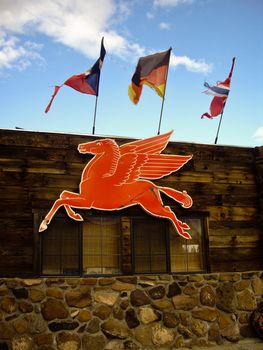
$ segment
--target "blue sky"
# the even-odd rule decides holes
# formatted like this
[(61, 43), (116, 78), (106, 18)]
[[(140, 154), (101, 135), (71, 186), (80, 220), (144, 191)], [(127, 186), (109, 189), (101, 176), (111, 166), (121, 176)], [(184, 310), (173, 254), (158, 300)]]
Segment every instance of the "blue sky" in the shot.
[(100, 135), (142, 138), (157, 134), (162, 99), (146, 85), (143, 90), (139, 104), (134, 106), (129, 99), (127, 91), (139, 57), (172, 48), (161, 129), (160, 133), (175, 130), (170, 140), (213, 144), (220, 118), (210, 120), (199, 116), (208, 111), (212, 97), (203, 93), (205, 80), (212, 84), (227, 78), (234, 55), (236, 60), (229, 97), (226, 104), (218, 141), (221, 144), (256, 147), (263, 144), (263, 0), (74, 0), (0, 0), (0, 54), (1, 128), (11, 128), (20, 127), (28, 130), (91, 134), (95, 102), (94, 96), (79, 93), (66, 86), (60, 90), (48, 114), (43, 113), (52, 94), (54, 85), (59, 85), (72, 75), (82, 73), (92, 66), (99, 55), (101, 37), (104, 36), (104, 43), (107, 52), (101, 74), (95, 133)]

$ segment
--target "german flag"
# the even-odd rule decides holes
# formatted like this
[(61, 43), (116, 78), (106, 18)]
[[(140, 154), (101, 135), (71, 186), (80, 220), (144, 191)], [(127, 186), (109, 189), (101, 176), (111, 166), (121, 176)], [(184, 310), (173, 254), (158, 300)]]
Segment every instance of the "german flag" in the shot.
[(139, 58), (139, 59), (134, 75), (133, 75), (131, 83), (128, 88), (128, 94), (131, 100), (134, 104), (138, 104), (142, 90), (143, 84), (147, 85), (156, 91), (159, 96), (163, 98), (164, 96), (166, 82), (171, 50), (171, 47), (169, 50), (151, 55)]

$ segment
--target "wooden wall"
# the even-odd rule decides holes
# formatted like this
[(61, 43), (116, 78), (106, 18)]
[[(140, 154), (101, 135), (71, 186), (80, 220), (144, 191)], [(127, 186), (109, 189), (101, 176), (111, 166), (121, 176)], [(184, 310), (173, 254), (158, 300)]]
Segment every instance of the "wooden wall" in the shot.
[[(193, 159), (177, 172), (156, 182), (165, 185), (181, 190), (186, 190), (192, 196), (194, 203), (191, 209), (180, 211), (180, 215), (186, 213), (200, 213), (207, 216), (208, 230), (208, 255), (211, 272), (259, 270), (263, 268), (263, 261), (262, 244), (263, 230), (259, 223), (263, 208), (260, 204), (260, 192), (262, 196), (262, 152), (257, 149), (252, 148), (170, 142), (164, 153), (187, 155), (193, 153)], [(27, 276), (34, 275), (34, 265), (37, 253), (34, 248), (35, 235), (34, 230), (34, 212), (41, 210), (46, 212), (64, 189), (77, 191), (81, 173), (89, 157), (78, 153), (77, 148), (78, 143), (90, 141), (99, 137), (54, 133), (32, 132), (20, 130), (0, 130), (0, 189), (1, 193), (0, 208), (0, 276)], [(116, 141), (121, 144), (131, 140), (117, 138)], [(174, 211), (178, 212), (178, 208), (174, 206)]]

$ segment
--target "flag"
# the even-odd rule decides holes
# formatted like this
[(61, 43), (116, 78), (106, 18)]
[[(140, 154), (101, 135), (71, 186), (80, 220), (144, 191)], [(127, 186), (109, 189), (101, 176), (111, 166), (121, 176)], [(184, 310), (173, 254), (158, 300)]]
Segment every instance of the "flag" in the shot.
[(139, 101), (142, 90), (144, 84), (154, 89), (159, 96), (163, 98), (164, 97), (167, 75), (169, 64), (171, 48), (169, 50), (139, 58), (139, 59), (134, 75), (133, 75), (131, 83), (128, 88), (128, 94), (131, 100), (136, 105)]
[(45, 110), (46, 114), (49, 110), (53, 101), (59, 90), (64, 84), (80, 92), (93, 95), (98, 96), (99, 90), (100, 73), (106, 52), (104, 45), (104, 38), (102, 38), (101, 43), (100, 57), (98, 59), (95, 63), (90, 69), (83, 73), (78, 75), (74, 75), (67, 79), (63, 84), (59, 86), (55, 86), (53, 94), (50, 101)]
[(235, 56), (232, 60), (232, 64), (231, 69), (229, 75), (225, 81), (221, 82), (217, 82), (216, 85), (210, 85), (206, 82), (205, 81), (204, 85), (208, 90), (204, 91), (206, 94), (214, 96), (213, 100), (211, 101), (210, 108), (210, 113), (206, 112), (200, 117), (202, 118), (206, 117), (211, 119), (221, 114), (222, 114), (226, 101), (230, 91), (230, 87), (233, 70), (235, 62)]

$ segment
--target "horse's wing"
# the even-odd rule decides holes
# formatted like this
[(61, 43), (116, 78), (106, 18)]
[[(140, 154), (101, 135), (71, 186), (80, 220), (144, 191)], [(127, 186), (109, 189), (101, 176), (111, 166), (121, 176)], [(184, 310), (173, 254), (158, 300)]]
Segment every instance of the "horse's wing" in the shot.
[(192, 158), (192, 155), (187, 156), (179, 155), (148, 155), (147, 161), (140, 166), (139, 173), (139, 177), (142, 178), (153, 179), (157, 179), (170, 174), (173, 172), (178, 170)]
[(120, 154), (123, 155), (127, 153), (151, 154), (160, 154), (161, 152), (166, 146), (173, 131), (170, 131), (170, 132), (152, 137), (146, 139), (134, 141), (120, 146)]
[(145, 154), (127, 153), (120, 157), (117, 168), (115, 174), (111, 177), (113, 185), (121, 185), (127, 183), (131, 183), (139, 179), (140, 177), (140, 170), (141, 166), (147, 162), (148, 157), (149, 156)]
[(174, 155), (153, 155), (130, 153), (128, 153), (122, 156), (121, 156), (115, 173), (112, 178), (115, 185), (121, 185), (127, 183), (131, 183), (136, 181), (140, 178), (151, 179), (157, 179), (170, 174), (175, 171), (179, 169), (192, 158), (192, 155), (188, 156)]

